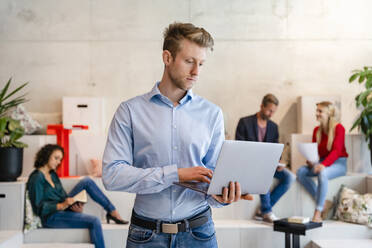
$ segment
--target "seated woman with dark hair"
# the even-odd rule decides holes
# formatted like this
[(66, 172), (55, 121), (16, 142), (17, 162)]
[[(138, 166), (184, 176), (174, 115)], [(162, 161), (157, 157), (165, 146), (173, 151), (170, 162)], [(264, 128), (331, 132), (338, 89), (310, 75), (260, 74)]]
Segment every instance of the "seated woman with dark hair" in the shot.
[(90, 197), (100, 205), (107, 211), (107, 221), (112, 220), (118, 224), (127, 224), (128, 222), (123, 220), (113, 205), (89, 176), (83, 179), (67, 194), (63, 188), (60, 180), (55, 171), (63, 159), (64, 153), (63, 148), (57, 145), (49, 144), (41, 148), (37, 153), (34, 166), (36, 168), (29, 177), (27, 184), (27, 188), (34, 213), (41, 217), (43, 227), (49, 228), (88, 228), (90, 233), (91, 240), (95, 245), (96, 248), (104, 247), (104, 242), (100, 218), (91, 215), (83, 214), (83, 203), (75, 203), (72, 197), (83, 190), (86, 190)]

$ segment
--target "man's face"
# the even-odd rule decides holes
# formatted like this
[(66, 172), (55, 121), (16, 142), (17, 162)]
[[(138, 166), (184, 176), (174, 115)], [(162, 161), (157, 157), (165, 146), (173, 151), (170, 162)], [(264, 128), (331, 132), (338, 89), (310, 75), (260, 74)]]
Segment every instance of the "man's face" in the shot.
[(276, 105), (272, 103), (268, 103), (265, 107), (262, 103), (260, 113), (262, 119), (267, 120), (271, 118), (273, 116), (277, 109), (277, 105)]
[(166, 63), (166, 72), (168, 73), (171, 83), (178, 88), (186, 91), (192, 88), (194, 84), (198, 79), (199, 74), (201, 70), (201, 67), (205, 61), (206, 58), (207, 48), (201, 47), (195, 43), (185, 39), (186, 40), (181, 41), (180, 48), (175, 58), (172, 56), (169, 63)]

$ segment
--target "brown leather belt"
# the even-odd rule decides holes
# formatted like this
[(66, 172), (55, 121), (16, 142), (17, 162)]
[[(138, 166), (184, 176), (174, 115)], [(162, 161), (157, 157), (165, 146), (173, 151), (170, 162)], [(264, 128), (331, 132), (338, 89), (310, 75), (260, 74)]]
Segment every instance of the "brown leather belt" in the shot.
[[(131, 220), (131, 224), (133, 224), (140, 227), (152, 230), (157, 230), (157, 226), (159, 222), (160, 222), (160, 232), (164, 233), (175, 234), (179, 232), (186, 232), (188, 228), (195, 228), (200, 226), (206, 223), (211, 215), (211, 211), (209, 207), (207, 209), (201, 213), (194, 216), (189, 219), (176, 222), (165, 222), (161, 221), (153, 220), (146, 220), (141, 218), (137, 216), (136, 215), (133, 210)], [(188, 222), (188, 227), (187, 225)]]

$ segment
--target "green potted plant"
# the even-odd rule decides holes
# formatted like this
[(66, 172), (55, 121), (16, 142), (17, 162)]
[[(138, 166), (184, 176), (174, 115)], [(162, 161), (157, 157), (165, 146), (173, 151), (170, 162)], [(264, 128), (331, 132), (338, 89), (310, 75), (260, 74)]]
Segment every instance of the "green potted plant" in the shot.
[(20, 121), (12, 119), (8, 114), (10, 109), (22, 103), (26, 102), (25, 95), (14, 97), (16, 93), (26, 86), (29, 83), (25, 83), (9, 93), (8, 92), (11, 83), (11, 79), (9, 79), (5, 86), (0, 91), (0, 181), (14, 181), (20, 176), (22, 172), (23, 154), (23, 148), (28, 146), (18, 140), (24, 135), (24, 128), (21, 126)]
[(365, 83), (365, 89), (359, 94), (355, 98), (356, 103), (356, 107), (362, 110), (359, 116), (353, 124), (350, 131), (358, 127), (364, 135), (367, 143), (370, 150), (371, 162), (372, 162), (372, 148), (371, 144), (372, 138), (372, 67), (364, 67), (363, 70), (354, 70), (353, 73), (349, 79), (350, 84), (357, 79), (357, 83), (361, 84)]

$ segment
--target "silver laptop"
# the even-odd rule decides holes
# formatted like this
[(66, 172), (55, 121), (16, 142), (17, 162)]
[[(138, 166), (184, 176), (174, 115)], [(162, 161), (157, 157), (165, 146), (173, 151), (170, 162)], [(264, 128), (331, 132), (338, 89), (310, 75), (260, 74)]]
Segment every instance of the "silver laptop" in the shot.
[(222, 146), (210, 184), (198, 182), (175, 182), (174, 184), (189, 188), (209, 195), (215, 194), (218, 195), (222, 194), (222, 187), (228, 187), (229, 182), (240, 182), (242, 194), (266, 194), (268, 191), (272, 183), (274, 174), (279, 162), (284, 146), (283, 144), (260, 142), (241, 141), (225, 140)]

